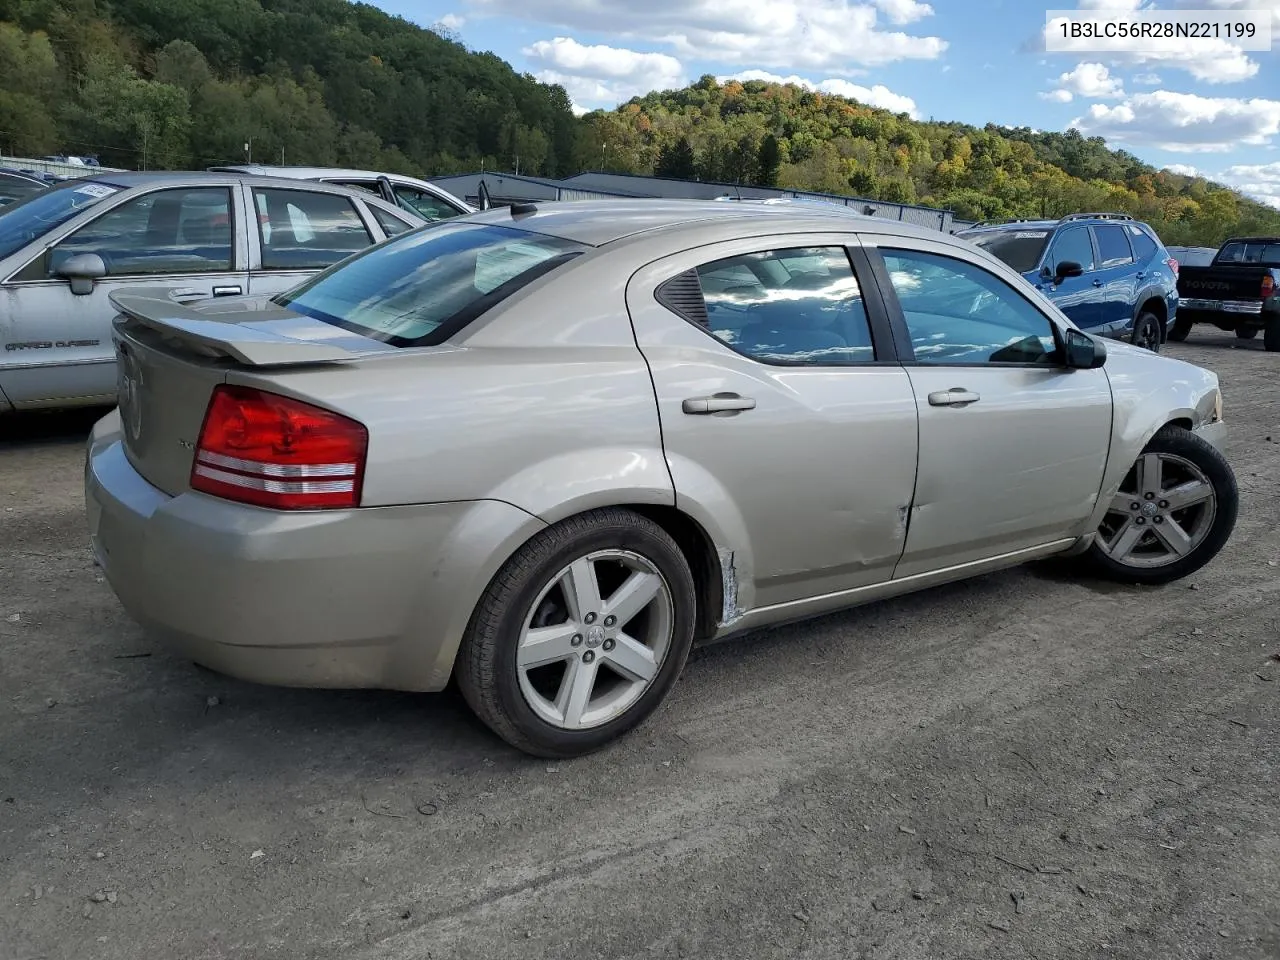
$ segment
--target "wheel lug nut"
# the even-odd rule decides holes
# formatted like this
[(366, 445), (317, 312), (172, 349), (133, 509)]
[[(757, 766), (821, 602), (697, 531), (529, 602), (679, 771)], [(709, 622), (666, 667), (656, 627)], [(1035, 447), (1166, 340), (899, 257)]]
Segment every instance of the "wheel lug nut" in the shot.
[(1145, 500), (1150, 500), (1155, 499), (1155, 494), (1149, 492), (1145, 494)]
[(1140, 526), (1145, 524), (1145, 519), (1140, 517), (1135, 520), (1136, 524)]
[(583, 653), (582, 658), (584, 663), (591, 663), (595, 658), (595, 653), (590, 650)]
[(583, 636), (580, 634), (575, 634), (571, 639), (571, 645), (575, 647), (580, 646), (583, 642)]
[(597, 617), (596, 613), (592, 612), (587, 614), (584, 618), (584, 622), (588, 624), (592, 624), (596, 621)]
[(602, 646), (604, 651), (609, 651), (613, 650), (616, 644), (615, 640), (611, 638), (604, 640)]
[(1159, 524), (1163, 522), (1163, 517), (1159, 516), (1153, 517), (1154, 523)]
[(615, 624), (617, 619), (616, 616), (610, 615), (605, 617), (604, 622), (604, 626), (611, 627)]
[(1140, 503), (1136, 502), (1133, 502), (1130, 509), (1135, 511), (1140, 508)]
[(1159, 507), (1162, 509), (1167, 509), (1169, 506), (1169, 502), (1166, 500), (1161, 500), (1159, 503)]

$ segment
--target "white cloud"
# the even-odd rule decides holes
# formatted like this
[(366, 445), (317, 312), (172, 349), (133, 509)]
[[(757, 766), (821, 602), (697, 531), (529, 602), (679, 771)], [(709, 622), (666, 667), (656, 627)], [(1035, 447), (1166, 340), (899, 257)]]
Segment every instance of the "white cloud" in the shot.
[(1125, 96), (1120, 80), (1111, 75), (1107, 67), (1101, 63), (1091, 62), (1082, 62), (1069, 72), (1062, 73), (1058, 79), (1059, 90), (1054, 93), (1065, 92), (1078, 95), (1087, 99), (1117, 98)]
[(875, 0), (876, 6), (895, 24), (904, 24), (911, 23), (932, 15), (935, 10), (927, 3), (921, 3), (914, 0)]
[(1073, 101), (1073, 95), (1069, 90), (1063, 89), (1057, 89), (1046, 92), (1039, 93), (1040, 98), (1053, 102), (1062, 103), (1067, 103)]
[(583, 45), (568, 36), (535, 42), (523, 50), (526, 57), (543, 67), (536, 75), (539, 80), (563, 86), (574, 104), (609, 106), (655, 90), (677, 88), (687, 83), (681, 62), (667, 54), (637, 51), (603, 45)]
[(1280, 161), (1269, 164), (1259, 165), (1233, 165), (1212, 179), (1234, 188), (1259, 201), (1280, 209)]
[(1133, 83), (1141, 85), (1154, 86), (1161, 84), (1162, 81), (1160, 76), (1153, 72), (1135, 74), (1132, 78)]
[(851, 99), (871, 106), (889, 110), (895, 113), (906, 113), (917, 120), (920, 116), (915, 101), (910, 97), (895, 93), (881, 84), (876, 84), (869, 88), (851, 82), (842, 78), (829, 78), (816, 83), (796, 75), (785, 77), (758, 70), (747, 70), (731, 76), (716, 78), (722, 83), (732, 80), (746, 81), (755, 80), (780, 84), (793, 84), (809, 90), (826, 93)]
[(457, 31), (461, 29), (466, 23), (466, 18), (462, 16), (452, 13), (448, 13), (441, 17), (438, 22), (442, 26), (450, 30)]
[(1240, 145), (1264, 145), (1280, 131), (1280, 101), (1257, 98), (1248, 99), (1210, 98), (1164, 90), (1137, 94), (1114, 106), (1094, 104), (1086, 115), (1073, 120), (1071, 124), (1085, 134), (1132, 146), (1145, 146), (1180, 152), (1228, 152)]
[(1192, 177), (1196, 177), (1203, 176), (1197, 168), (1193, 166), (1185, 164), (1169, 164), (1162, 168), (1171, 173), (1183, 176)]
[[(930, 60), (939, 58), (949, 46), (944, 39), (883, 28), (880, 9), (865, 0), (739, 0), (731, 5), (717, 0), (556, 0), (468, 0), (472, 8), (478, 12), (662, 44), (682, 58), (744, 67), (823, 71), (849, 76), (857, 66), (876, 66), (904, 60)], [(880, 0), (898, 14), (923, 14), (924, 4), (909, 4), (899, 0)]]

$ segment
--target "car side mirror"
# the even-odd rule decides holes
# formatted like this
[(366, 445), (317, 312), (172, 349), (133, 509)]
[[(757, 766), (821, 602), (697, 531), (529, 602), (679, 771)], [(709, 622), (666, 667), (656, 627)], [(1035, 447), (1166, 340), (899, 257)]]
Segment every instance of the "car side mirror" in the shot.
[(1095, 369), (1103, 366), (1106, 361), (1106, 348), (1102, 340), (1075, 329), (1069, 329), (1064, 332), (1063, 339), (1064, 366), (1070, 369)]
[(1083, 268), (1080, 263), (1073, 261), (1062, 261), (1057, 266), (1055, 274), (1055, 281), (1060, 282), (1065, 278), (1082, 276), (1083, 272)]
[(83, 296), (92, 293), (96, 282), (107, 275), (107, 266), (99, 254), (85, 253), (73, 256), (63, 263), (58, 270), (58, 276), (69, 280), (71, 291), (74, 295)]

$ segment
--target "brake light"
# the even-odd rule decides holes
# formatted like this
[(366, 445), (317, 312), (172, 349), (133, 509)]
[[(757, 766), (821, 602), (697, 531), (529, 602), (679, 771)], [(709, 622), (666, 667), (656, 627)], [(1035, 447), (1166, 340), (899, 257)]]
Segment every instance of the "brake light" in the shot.
[(1179, 262), (1174, 258), (1169, 256), (1165, 261), (1175, 275), (1175, 280), (1178, 276), (1179, 272)]
[(359, 505), (368, 441), (367, 428), (344, 416), (295, 399), (247, 387), (222, 384), (214, 389), (199, 436), (190, 481), (192, 489), (225, 499), (282, 510), (351, 508)]
[(1268, 274), (1263, 277), (1261, 288), (1261, 299), (1267, 299), (1274, 295), (1276, 291), (1276, 285), (1274, 277)]

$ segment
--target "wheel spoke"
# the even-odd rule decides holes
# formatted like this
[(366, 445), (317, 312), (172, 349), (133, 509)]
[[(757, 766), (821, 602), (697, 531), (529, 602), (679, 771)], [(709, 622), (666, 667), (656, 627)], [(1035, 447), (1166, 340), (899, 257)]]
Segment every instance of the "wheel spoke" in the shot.
[(1212, 498), (1214, 494), (1212, 486), (1207, 482), (1200, 480), (1192, 480), (1181, 484), (1164, 493), (1163, 498), (1169, 502), (1168, 510), (1179, 510), (1205, 502)]
[(600, 611), (602, 605), (598, 581), (594, 561), (584, 557), (574, 562), (562, 581), (565, 597), (569, 607), (570, 619), (581, 623), (587, 614)]
[(558, 692), (555, 706), (561, 716), (566, 727), (574, 728), (579, 726), (586, 711), (595, 685), (599, 662), (585, 663), (578, 656), (570, 660)]
[(617, 627), (622, 628), (635, 617), (656, 598), (662, 587), (661, 579), (655, 574), (644, 572), (633, 572), (605, 603), (604, 612), (617, 617)]
[(1170, 518), (1166, 518), (1163, 523), (1154, 525), (1150, 528), (1161, 541), (1174, 553), (1179, 556), (1186, 556), (1192, 549), (1192, 540), (1188, 533), (1175, 521)]
[(615, 648), (604, 655), (611, 666), (632, 680), (647, 682), (656, 674), (658, 667), (652, 650), (625, 634), (619, 634)]
[(1111, 540), (1109, 546), (1109, 553), (1118, 560), (1123, 560), (1138, 544), (1147, 528), (1136, 524), (1131, 518)]
[(1148, 453), (1141, 456), (1136, 463), (1135, 487), (1139, 494), (1145, 494), (1149, 493), (1158, 495), (1161, 491), (1161, 482), (1162, 472), (1160, 455), (1153, 453)]
[(1134, 494), (1119, 492), (1112, 499), (1110, 509), (1111, 511), (1128, 515), (1132, 513), (1132, 505), (1135, 501)]
[(570, 641), (578, 630), (577, 624), (571, 621), (567, 623), (538, 628), (532, 628), (527, 631), (517, 650), (517, 664), (523, 671), (567, 659), (575, 653)]

